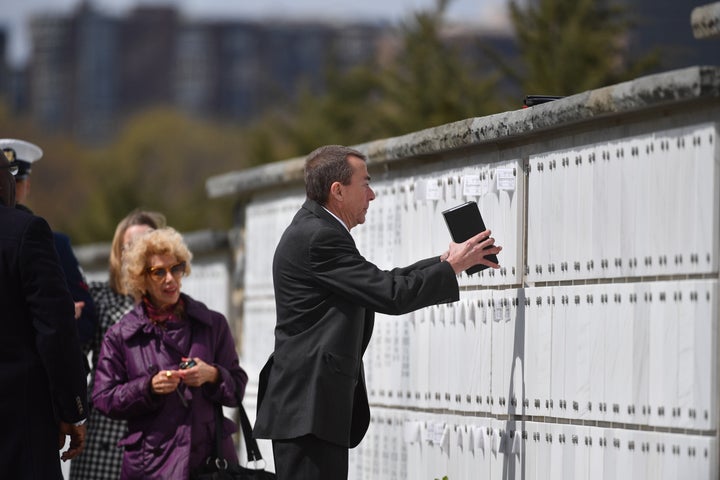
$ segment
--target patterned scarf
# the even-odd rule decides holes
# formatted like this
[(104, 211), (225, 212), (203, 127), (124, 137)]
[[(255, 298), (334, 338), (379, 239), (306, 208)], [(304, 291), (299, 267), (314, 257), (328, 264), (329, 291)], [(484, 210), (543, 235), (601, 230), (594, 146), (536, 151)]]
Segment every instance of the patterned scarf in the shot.
[(143, 307), (150, 321), (154, 325), (164, 326), (165, 322), (175, 322), (180, 321), (184, 318), (185, 308), (185, 303), (181, 297), (175, 304), (162, 307), (157, 307), (153, 305), (148, 295), (144, 295), (142, 298)]

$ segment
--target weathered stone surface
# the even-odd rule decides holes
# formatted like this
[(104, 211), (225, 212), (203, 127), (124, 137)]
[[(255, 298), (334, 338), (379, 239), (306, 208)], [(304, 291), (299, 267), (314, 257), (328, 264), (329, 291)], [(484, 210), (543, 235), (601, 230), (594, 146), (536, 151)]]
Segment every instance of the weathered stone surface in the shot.
[(288, 160), (269, 164), (246, 170), (231, 172), (210, 178), (206, 184), (208, 196), (212, 198), (261, 190), (270, 186), (303, 181), (303, 174), (304, 158), (296, 158)]
[[(703, 99), (720, 99), (720, 67), (708, 66), (697, 66), (643, 77), (630, 81), (578, 94), (528, 108), (499, 113), (483, 117), (471, 118), (401, 136), (378, 140), (354, 146), (359, 150), (367, 154), (372, 165), (381, 165), (467, 147), (518, 139), (541, 132), (564, 128), (573, 124), (600, 118), (616, 116), (672, 104), (674, 108), (687, 102)], [(210, 178), (205, 185), (210, 198), (231, 195), (246, 197), (259, 191), (295, 183), (302, 184), (304, 158), (296, 158), (247, 170), (234, 172)]]
[(694, 37), (699, 39), (710, 38), (720, 38), (720, 1), (703, 6), (697, 7), (691, 12), (691, 25)]

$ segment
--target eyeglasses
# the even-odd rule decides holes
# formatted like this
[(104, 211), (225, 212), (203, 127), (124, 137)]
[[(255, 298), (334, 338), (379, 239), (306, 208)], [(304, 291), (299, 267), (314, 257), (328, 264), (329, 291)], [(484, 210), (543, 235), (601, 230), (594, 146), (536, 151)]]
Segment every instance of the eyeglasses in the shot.
[(0, 168), (4, 169), (8, 169), (9, 171), (13, 176), (16, 175), (19, 170), (19, 168), (17, 164), (6, 164), (4, 165), (0, 165)]
[(145, 272), (156, 282), (160, 283), (167, 277), (168, 272), (176, 279), (182, 277), (186, 272), (186, 262), (183, 261), (179, 263), (168, 268), (164, 267), (148, 267)]

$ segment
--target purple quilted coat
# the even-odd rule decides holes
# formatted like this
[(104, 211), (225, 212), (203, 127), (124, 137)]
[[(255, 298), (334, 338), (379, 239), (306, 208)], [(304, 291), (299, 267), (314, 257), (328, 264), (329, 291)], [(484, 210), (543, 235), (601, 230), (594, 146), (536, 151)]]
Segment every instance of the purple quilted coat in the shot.
[[(172, 328), (163, 329), (150, 323), (141, 305), (138, 305), (108, 330), (103, 342), (98, 362), (92, 399), (94, 407), (109, 417), (128, 420), (128, 435), (118, 443), (125, 448), (120, 480), (141, 479), (187, 480), (191, 470), (203, 464), (210, 453), (215, 438), (214, 401), (227, 406), (236, 406), (235, 388), (244, 393), (248, 376), (239, 364), (232, 335), (224, 315), (210, 310), (203, 304), (183, 294), (188, 320)], [(169, 395), (154, 395), (150, 389), (151, 377), (161, 370), (176, 370), (183, 357), (197, 357), (219, 369), (220, 381), (215, 384), (205, 384), (200, 387), (189, 387), (181, 383), (177, 391)], [(222, 454), (229, 460), (237, 460), (231, 435), (238, 429), (230, 420), (224, 419)]]

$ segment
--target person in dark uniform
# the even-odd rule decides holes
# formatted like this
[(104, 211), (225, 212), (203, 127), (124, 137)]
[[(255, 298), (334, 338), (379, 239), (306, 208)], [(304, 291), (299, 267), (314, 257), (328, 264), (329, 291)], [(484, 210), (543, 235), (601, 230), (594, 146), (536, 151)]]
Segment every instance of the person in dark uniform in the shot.
[[(78, 331), (83, 345), (91, 340), (98, 323), (96, 311), (84, 274), (74, 253), (68, 236), (59, 232), (53, 232), (54, 243), (58, 254), (68, 287), (74, 300)], [(0, 139), (0, 147), (10, 163), (17, 166), (17, 172), (15, 176), (16, 186), (16, 207), (29, 213), (33, 213), (25, 204), (30, 194), (31, 184), (30, 176), (32, 169), (32, 164), (41, 158), (43, 154), (42, 150), (36, 145), (22, 140), (7, 138), (9, 139)]]
[[(2, 478), (26, 480), (62, 480), (60, 458), (67, 461), (78, 456), (84, 448), (87, 401), (86, 370), (75, 323), (73, 301), (67, 288), (54, 246), (50, 228), (44, 219), (15, 208), (15, 182), (12, 174), (18, 167), (0, 155), (0, 286), (0, 323), (0, 385), (0, 418), (4, 431), (0, 438), (0, 474)], [(63, 448), (68, 435), (70, 439), (70, 448), (58, 456), (58, 450)]]

